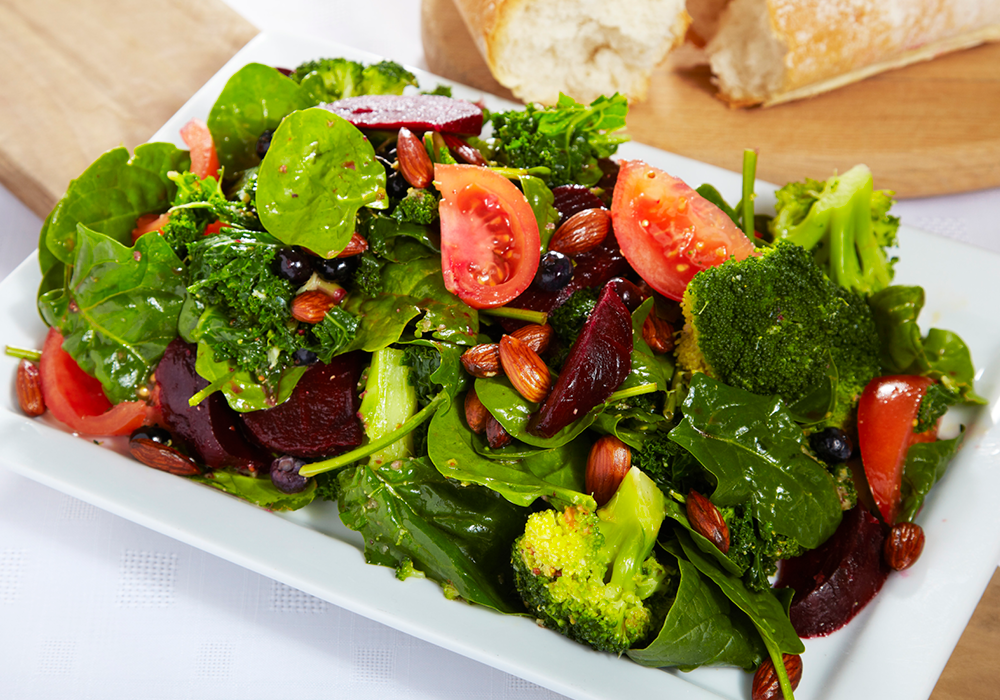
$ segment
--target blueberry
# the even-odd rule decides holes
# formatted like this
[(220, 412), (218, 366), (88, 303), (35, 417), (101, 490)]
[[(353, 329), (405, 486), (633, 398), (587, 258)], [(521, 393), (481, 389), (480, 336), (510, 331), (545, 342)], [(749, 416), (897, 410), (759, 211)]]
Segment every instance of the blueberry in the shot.
[(375, 157), (382, 164), (386, 174), (386, 189), (389, 196), (394, 199), (401, 199), (405, 197), (408, 191), (410, 186), (402, 176), (397, 169), (393, 167), (396, 152), (394, 148), (390, 153), (391, 160), (380, 156)]
[(344, 285), (350, 281), (359, 264), (358, 256), (349, 256), (342, 258), (334, 258), (330, 259), (316, 258), (313, 263), (313, 267), (316, 273), (328, 281), (332, 281)]
[(271, 465), (270, 474), (271, 481), (276, 488), (284, 493), (292, 494), (303, 491), (308, 483), (308, 478), (299, 475), (299, 470), (305, 464), (303, 460), (290, 456), (283, 456), (274, 460)]
[(841, 464), (851, 457), (853, 450), (853, 444), (850, 438), (843, 430), (834, 427), (830, 427), (809, 436), (810, 446), (820, 460), (829, 465)]
[(292, 353), (292, 360), (295, 366), (307, 366), (316, 363), (318, 360), (316, 353), (304, 348), (299, 348)]
[(273, 130), (265, 130), (258, 139), (255, 147), (256, 153), (259, 158), (263, 159), (269, 149), (273, 134)]
[(282, 248), (277, 253), (273, 262), (273, 269), (275, 274), (297, 286), (304, 284), (312, 276), (312, 264), (311, 257), (299, 248)]
[(150, 440), (159, 444), (171, 446), (173, 438), (169, 431), (159, 426), (151, 425), (138, 428), (130, 434), (130, 440), (145, 439)]
[(549, 251), (541, 257), (534, 281), (536, 288), (546, 292), (555, 292), (566, 286), (571, 280), (573, 276), (573, 264), (569, 257), (556, 251)]

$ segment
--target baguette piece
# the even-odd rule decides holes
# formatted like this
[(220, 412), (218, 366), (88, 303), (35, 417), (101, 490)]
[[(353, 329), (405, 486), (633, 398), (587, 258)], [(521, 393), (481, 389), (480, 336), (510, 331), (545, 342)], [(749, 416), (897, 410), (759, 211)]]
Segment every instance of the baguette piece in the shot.
[(721, 17), (717, 31), (705, 49), (722, 98), (734, 106), (771, 105), (815, 95), (888, 70), (989, 41), (1000, 40), (1000, 0), (732, 0)]
[(621, 92), (631, 101), (643, 100), (647, 94), (650, 74), (664, 59), (670, 50), (682, 42), (690, 20), (683, 0), (580, 0), (576, 2), (561, 0), (456, 0), (456, 4), (477, 45), (496, 80), (526, 102), (555, 103), (561, 91), (581, 102), (588, 103), (600, 96)]

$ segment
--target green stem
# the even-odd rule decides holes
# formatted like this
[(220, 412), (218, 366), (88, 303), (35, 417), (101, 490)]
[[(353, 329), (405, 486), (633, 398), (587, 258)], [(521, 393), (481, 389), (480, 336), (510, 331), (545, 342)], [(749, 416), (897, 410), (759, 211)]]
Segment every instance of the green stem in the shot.
[(610, 404), (631, 397), (656, 392), (658, 388), (656, 383), (648, 383), (615, 392), (609, 396), (605, 403)]
[(744, 149), (742, 176), (742, 214), (744, 233), (752, 242), (754, 239), (754, 202), (755, 196), (754, 189), (757, 158), (757, 152), (753, 149)]
[(762, 633), (761, 635), (775, 669), (784, 700), (794, 700), (794, 695), (784, 662), (781, 650)]
[(481, 309), (480, 313), (496, 317), (520, 320), (543, 325), (547, 322), (547, 314), (543, 312), (502, 306), (500, 307), (485, 309)]
[(35, 350), (13, 347), (9, 345), (5, 347), (5, 354), (12, 357), (34, 361), (39, 361), (42, 352)]
[(299, 472), (301, 476), (310, 477), (340, 468), (383, 449), (396, 442), (427, 420), (435, 413), (437, 409), (448, 397), (446, 392), (442, 391), (430, 401), (427, 405), (404, 422), (399, 428), (346, 453), (337, 456), (327, 460), (304, 465)]
[(538, 176), (543, 178), (551, 174), (551, 169), (543, 166), (536, 166), (538, 167), (526, 168), (494, 167), (489, 169), (509, 179), (515, 180), (524, 175)]

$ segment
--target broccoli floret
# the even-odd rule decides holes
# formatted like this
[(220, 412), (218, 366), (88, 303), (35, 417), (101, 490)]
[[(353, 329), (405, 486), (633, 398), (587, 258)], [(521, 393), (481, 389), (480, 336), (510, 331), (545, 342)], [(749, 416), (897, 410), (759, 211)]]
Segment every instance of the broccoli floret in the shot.
[(600, 97), (588, 106), (577, 102), (565, 95), (560, 95), (557, 105), (545, 108), (530, 104), (524, 109), (493, 113), (490, 116), (497, 147), (493, 154), (502, 164), (515, 168), (547, 167), (551, 172), (546, 179), (550, 187), (573, 183), (593, 186), (600, 180), (603, 174), (598, 164), (599, 159), (610, 157), (627, 137), (619, 131), (624, 128), (628, 106), (626, 99), (621, 95), (616, 94), (610, 98)]
[(863, 294), (871, 294), (888, 286), (892, 280), (894, 259), (889, 259), (884, 249), (895, 244), (899, 220), (887, 214), (892, 204), (892, 192), (881, 190), (874, 192), (872, 174), (866, 166), (858, 165), (842, 175), (835, 175), (823, 182), (808, 179), (803, 182), (791, 183), (777, 191), (776, 215), (768, 225), (776, 240), (788, 240), (812, 251), (830, 278), (839, 285)]
[(409, 222), (421, 225), (428, 225), (438, 220), (439, 216), (438, 206), (439, 202), (438, 198), (433, 192), (426, 189), (418, 189), (410, 188), (404, 198), (400, 200), (393, 212), (392, 216), (400, 222)]
[(315, 103), (327, 102), (349, 97), (368, 94), (401, 94), (407, 85), (418, 85), (415, 76), (400, 65), (389, 60), (367, 66), (344, 58), (326, 58), (305, 62), (297, 67), (290, 77), (301, 85)]
[(370, 249), (358, 256), (358, 265), (351, 278), (349, 285), (351, 291), (367, 298), (376, 298), (381, 294), (383, 287), (381, 275), (384, 261), (376, 255), (374, 251)]
[(561, 365), (596, 305), (600, 290), (586, 287), (576, 291), (563, 303), (550, 313), (548, 321), (553, 331), (559, 350), (553, 353), (551, 362), (557, 370)]
[(958, 391), (951, 391), (943, 383), (934, 383), (928, 387), (920, 404), (917, 417), (917, 423), (914, 429), (916, 433), (924, 432), (936, 426), (940, 418), (945, 414), (949, 407), (960, 403), (962, 399)]
[(829, 470), (834, 480), (835, 485), (841, 504), (841, 509), (845, 512), (852, 509), (857, 504), (858, 496), (851, 469), (845, 462), (831, 467), (830, 466)]
[(657, 621), (651, 599), (655, 595), (665, 595), (669, 585), (668, 572), (652, 554), (658, 532), (665, 515), (664, 496), (654, 483), (638, 469), (630, 469), (611, 501), (594, 512), (580, 506), (569, 506), (560, 511), (550, 509), (532, 514), (528, 519), (524, 533), (514, 544), (512, 558), (516, 586), (526, 606), (543, 624), (577, 641), (607, 652), (620, 653), (655, 633)]
[(314, 477), (316, 485), (315, 499), (320, 500), (333, 501), (337, 501), (339, 497), (339, 480), (337, 471), (331, 471), (318, 474)]
[(743, 503), (732, 507), (724, 507), (719, 509), (729, 529), (730, 543), (727, 555), (733, 563), (743, 570), (742, 579), (747, 587), (755, 591), (765, 591), (771, 588), (769, 578), (777, 572), (777, 561), (800, 555), (804, 550), (794, 540), (776, 533), (765, 524), (758, 523), (752, 516), (751, 508)]
[(870, 308), (863, 297), (828, 280), (809, 252), (800, 246), (780, 241), (760, 255), (740, 261), (731, 260), (698, 273), (688, 285), (681, 305), (686, 320), (677, 349), (678, 364), (686, 370), (703, 372), (722, 382), (760, 395), (781, 397), (798, 420), (806, 425), (845, 426), (861, 393), (870, 380), (881, 373), (878, 336)]
[(706, 472), (694, 456), (679, 444), (667, 438), (669, 431), (662, 429), (648, 432), (641, 449), (631, 449), (631, 464), (641, 470), (655, 482), (665, 494), (672, 492), (686, 494), (692, 489), (705, 493), (714, 489), (706, 480)]

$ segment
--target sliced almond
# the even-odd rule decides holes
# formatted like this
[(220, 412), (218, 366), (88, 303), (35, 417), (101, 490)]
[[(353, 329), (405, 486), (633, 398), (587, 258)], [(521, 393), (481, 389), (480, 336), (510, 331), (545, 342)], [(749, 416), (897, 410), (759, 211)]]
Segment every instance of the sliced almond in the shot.
[(433, 164), (421, 140), (405, 127), (401, 127), (398, 133), (396, 148), (399, 171), (405, 180), (414, 188), (422, 189), (430, 185), (433, 179), (434, 169)]
[(500, 449), (510, 444), (513, 440), (512, 436), (508, 433), (494, 416), (488, 414), (485, 431), (487, 442), (491, 449)]
[[(775, 668), (771, 659), (767, 658), (761, 664), (756, 671), (752, 682), (751, 695), (752, 700), (779, 700), (783, 695)], [(783, 657), (783, 661), (792, 691), (797, 688), (802, 678), (802, 663), (800, 655), (785, 653)]]
[(501, 369), (499, 347), (497, 343), (487, 343), (478, 345), (468, 349), (461, 355), (461, 361), (466, 371), (475, 378), (488, 378), (497, 376)]
[(488, 421), (492, 416), (478, 397), (474, 388), (470, 388), (465, 397), (464, 406), (466, 421), (470, 429), (477, 434), (482, 434), (486, 429)]
[(547, 366), (537, 353), (521, 340), (511, 335), (504, 335), (499, 342), (499, 350), (501, 365), (507, 377), (516, 390), (529, 402), (542, 403), (551, 389), (551, 376)]
[(36, 417), (42, 415), (46, 409), (42, 392), (40, 372), (38, 365), (26, 359), (21, 359), (16, 372), (16, 393), (20, 409), (29, 417)]
[(541, 355), (547, 350), (554, 332), (551, 326), (547, 324), (528, 324), (514, 331), (511, 335), (517, 338), (526, 344), (537, 353)]
[(351, 257), (363, 253), (368, 249), (369, 245), (366, 239), (356, 232), (354, 232), (346, 247), (336, 256), (339, 258)]
[(571, 257), (589, 251), (601, 244), (606, 237), (611, 226), (611, 216), (608, 210), (600, 208), (594, 208), (581, 211), (571, 216), (559, 226), (549, 243), (549, 250), (559, 252)]
[(313, 290), (300, 293), (292, 300), (290, 309), (292, 317), (301, 322), (312, 324), (320, 323), (328, 311), (337, 304), (337, 300), (323, 292), (318, 290)]
[(726, 523), (717, 507), (707, 498), (695, 490), (691, 490), (686, 500), (686, 513), (691, 526), (694, 530), (714, 543), (723, 554), (728, 553), (730, 542), (730, 534)]
[(129, 441), (129, 450), (133, 457), (145, 465), (177, 475), (188, 476), (201, 474), (201, 469), (196, 462), (173, 447), (148, 438), (136, 438)]
[(614, 435), (604, 435), (595, 442), (589, 454), (585, 474), (585, 492), (592, 494), (599, 507), (611, 500), (631, 466), (631, 449)]
[(654, 353), (662, 354), (672, 351), (674, 347), (674, 330), (670, 323), (656, 315), (655, 309), (651, 309), (643, 324), (642, 331), (642, 336)]

